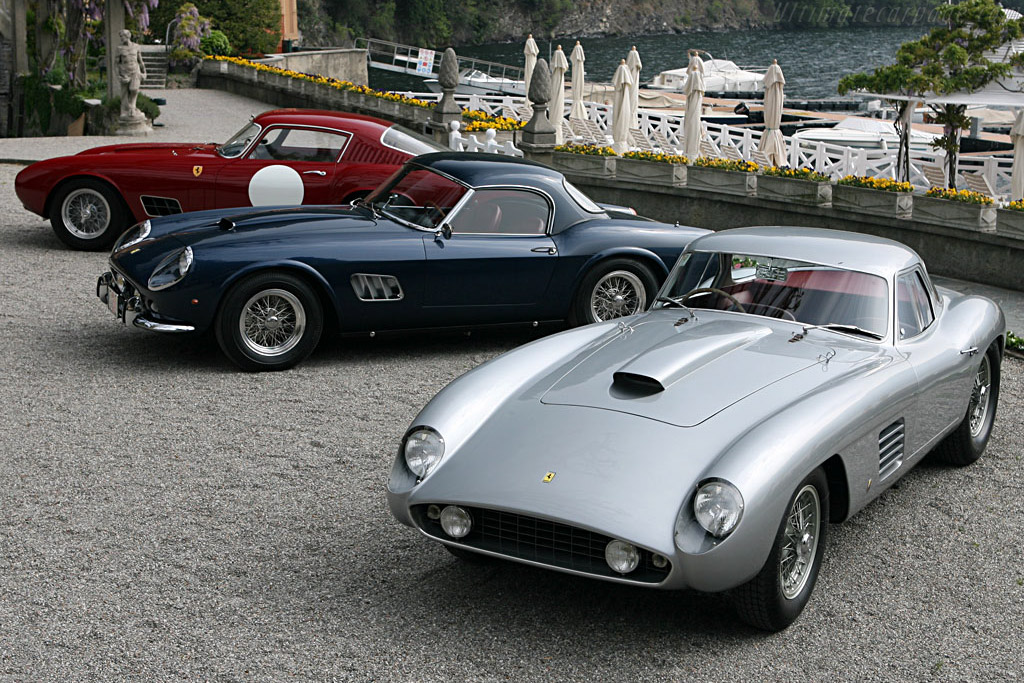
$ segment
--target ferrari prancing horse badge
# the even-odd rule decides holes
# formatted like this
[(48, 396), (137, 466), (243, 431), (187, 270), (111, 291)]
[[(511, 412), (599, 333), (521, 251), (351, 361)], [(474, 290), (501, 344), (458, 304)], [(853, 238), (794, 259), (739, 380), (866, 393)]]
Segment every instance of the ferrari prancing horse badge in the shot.
[(547, 472), (543, 479), (543, 483), (550, 483), (554, 478), (556, 474), (555, 472)]
[(203, 166), (199, 165), (197, 165), (193, 167), (193, 173), (195, 177), (197, 177), (201, 175), (203, 171)]

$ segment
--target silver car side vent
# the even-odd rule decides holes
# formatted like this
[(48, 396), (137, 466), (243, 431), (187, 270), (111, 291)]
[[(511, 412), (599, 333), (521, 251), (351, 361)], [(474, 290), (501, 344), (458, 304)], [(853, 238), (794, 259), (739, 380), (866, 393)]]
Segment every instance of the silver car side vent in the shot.
[(389, 275), (356, 273), (351, 276), (350, 281), (357, 298), (362, 301), (399, 301), (405, 296), (397, 277)]
[(181, 205), (177, 199), (173, 198), (144, 195), (140, 195), (140, 200), (147, 215), (151, 217), (157, 217), (178, 214), (182, 213)]
[(884, 479), (898, 469), (903, 461), (905, 446), (905, 424), (902, 418), (881, 431), (879, 437), (879, 480)]

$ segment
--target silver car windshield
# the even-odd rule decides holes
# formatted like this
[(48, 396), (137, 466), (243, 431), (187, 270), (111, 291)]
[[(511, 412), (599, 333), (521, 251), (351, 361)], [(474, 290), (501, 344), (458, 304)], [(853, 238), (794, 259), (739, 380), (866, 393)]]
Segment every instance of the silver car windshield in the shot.
[(439, 228), (469, 189), (447, 177), (426, 169), (413, 166), (405, 166), (381, 185), (365, 199), (365, 204), (373, 211), (414, 227), (432, 230)]
[(241, 155), (249, 144), (260, 132), (261, 126), (251, 121), (226, 142), (218, 147), (216, 151), (222, 156), (226, 158), (234, 158)]
[(715, 252), (692, 252), (684, 255), (674, 268), (664, 289), (660, 306), (680, 304), (693, 308), (729, 310), (747, 314), (784, 319), (810, 325), (825, 326), (839, 332), (880, 339), (888, 332), (889, 310), (888, 286), (885, 279), (877, 275), (777, 257)]

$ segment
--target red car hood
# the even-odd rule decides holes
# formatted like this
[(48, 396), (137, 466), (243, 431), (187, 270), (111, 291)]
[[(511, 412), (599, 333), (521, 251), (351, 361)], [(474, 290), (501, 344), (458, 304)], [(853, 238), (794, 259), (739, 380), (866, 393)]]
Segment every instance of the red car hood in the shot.
[(215, 153), (217, 145), (212, 143), (133, 143), (102, 146), (82, 151), (75, 156), (89, 155), (132, 154), (144, 155), (148, 157), (158, 157), (164, 154), (171, 156), (209, 156)]

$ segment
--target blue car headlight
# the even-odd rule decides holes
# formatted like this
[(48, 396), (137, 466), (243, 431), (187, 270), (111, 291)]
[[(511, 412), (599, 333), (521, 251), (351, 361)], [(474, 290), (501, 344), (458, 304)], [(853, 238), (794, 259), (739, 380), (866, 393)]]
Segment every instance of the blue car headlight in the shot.
[(444, 453), (445, 447), (445, 441), (438, 432), (427, 427), (418, 427), (410, 432), (406, 437), (403, 449), (405, 461), (410, 471), (419, 479), (425, 477), (440, 461)]
[(112, 249), (115, 252), (134, 245), (146, 239), (149, 235), (151, 231), (151, 221), (147, 219), (126, 231), (117, 241)]
[(181, 281), (191, 270), (193, 263), (193, 252), (190, 246), (173, 253), (160, 262), (150, 277), (148, 283), (148, 288), (152, 291), (158, 291), (169, 287)]

